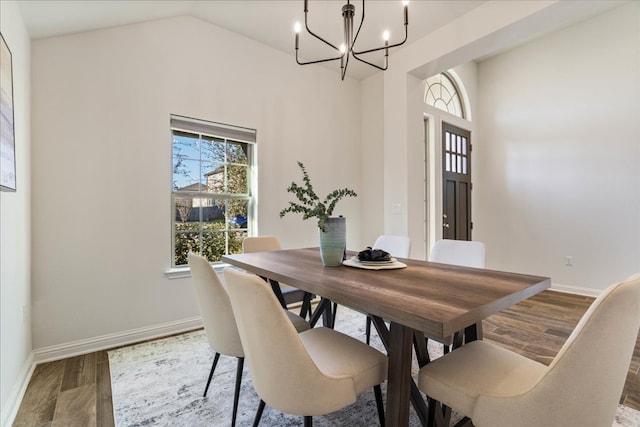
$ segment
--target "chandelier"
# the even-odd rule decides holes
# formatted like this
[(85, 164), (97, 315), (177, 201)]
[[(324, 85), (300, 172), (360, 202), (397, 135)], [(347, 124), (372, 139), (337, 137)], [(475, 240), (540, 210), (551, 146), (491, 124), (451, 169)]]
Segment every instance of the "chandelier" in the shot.
[[(365, 0), (362, 0), (362, 12), (359, 26), (355, 34), (353, 32), (353, 23), (356, 7), (347, 0), (347, 4), (342, 7), (342, 13), (344, 29), (344, 42), (338, 47), (316, 34), (309, 28), (308, 21), (308, 0), (304, 0), (304, 5), (305, 27), (307, 32), (314, 37), (337, 51), (337, 56), (328, 58), (309, 61), (300, 61), (298, 56), (299, 44), (299, 34), (301, 30), (301, 26), (299, 22), (295, 23), (295, 44), (296, 62), (300, 65), (306, 65), (340, 60), (341, 74), (341, 79), (344, 80), (350, 56), (357, 60), (383, 71), (388, 68), (388, 50), (406, 43), (408, 32), (408, 0), (402, 0), (404, 16), (404, 39), (400, 42), (389, 45), (389, 31), (384, 31), (383, 36), (384, 46), (361, 51), (357, 51), (354, 47), (363, 24), (365, 17)], [(381, 66), (368, 61), (359, 56), (362, 55), (384, 50), (384, 65)]]

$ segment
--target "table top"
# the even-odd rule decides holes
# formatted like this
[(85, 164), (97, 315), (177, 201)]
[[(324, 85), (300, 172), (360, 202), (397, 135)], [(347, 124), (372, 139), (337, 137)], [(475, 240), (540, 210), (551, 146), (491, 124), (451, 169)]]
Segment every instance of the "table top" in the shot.
[(346, 266), (323, 267), (318, 247), (268, 252), (262, 252), (223, 256), (222, 260), (232, 265), (327, 298), (335, 302), (424, 332), (430, 336), (444, 338), (456, 332), (550, 287), (550, 279), (546, 277), (450, 265), (410, 259), (398, 259), (407, 264), (407, 268), (392, 270), (366, 270)]

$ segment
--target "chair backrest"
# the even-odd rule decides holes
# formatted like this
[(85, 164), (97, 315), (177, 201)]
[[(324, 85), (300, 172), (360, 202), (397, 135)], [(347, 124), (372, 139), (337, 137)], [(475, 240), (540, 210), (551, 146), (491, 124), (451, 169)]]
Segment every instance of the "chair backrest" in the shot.
[(486, 256), (485, 245), (481, 242), (443, 239), (436, 242), (432, 248), (429, 258), (429, 262), (435, 262), (477, 268), (485, 268), (486, 264)]
[(229, 297), (221, 281), (210, 263), (203, 257), (193, 253), (188, 253), (188, 260), (197, 296), (198, 305), (201, 313), (206, 335), (212, 349), (217, 352), (225, 355), (237, 357), (245, 357), (238, 332)]
[(410, 238), (406, 236), (392, 235), (380, 235), (376, 240), (373, 246), (374, 249), (381, 249), (391, 254), (392, 256), (402, 258), (408, 258), (410, 251)]
[(345, 398), (345, 394), (355, 400), (353, 381), (349, 378), (329, 378), (322, 374), (309, 355), (299, 335), (283, 310), (274, 294), (267, 283), (254, 275), (232, 269), (226, 267), (224, 275), (254, 387), (259, 396), (270, 406), (284, 412), (299, 415), (315, 415), (322, 414), (323, 401)]
[(255, 237), (246, 237), (243, 241), (243, 253), (259, 252), (276, 251), (282, 249), (279, 241), (277, 237), (273, 236), (257, 236)]
[[(635, 275), (623, 282), (610, 286), (592, 304), (550, 365), (541, 380), (528, 392), (505, 400), (494, 396), (480, 396), (473, 414), (474, 424), (478, 416), (478, 425), (482, 425), (482, 417), (505, 420), (502, 425), (529, 425), (533, 426), (550, 425), (611, 426), (624, 385), (640, 326), (640, 275)], [(515, 420), (528, 420), (525, 424)], [(487, 425), (494, 425), (488, 420)], [(498, 405), (495, 399), (500, 399)]]

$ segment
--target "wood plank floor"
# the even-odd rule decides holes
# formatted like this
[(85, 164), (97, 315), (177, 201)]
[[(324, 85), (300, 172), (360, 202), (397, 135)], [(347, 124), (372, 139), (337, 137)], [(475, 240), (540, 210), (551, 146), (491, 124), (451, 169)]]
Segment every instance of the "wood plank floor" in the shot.
[[(108, 357), (106, 350), (61, 360), (42, 364), (37, 366), (29, 384), (15, 420), (13, 427), (41, 427), (114, 426)], [(484, 337), (514, 351), (546, 364), (550, 363), (593, 300), (593, 298), (549, 291), (544, 292), (486, 319), (484, 323)], [(640, 339), (638, 339), (625, 386), (620, 402), (640, 411)]]

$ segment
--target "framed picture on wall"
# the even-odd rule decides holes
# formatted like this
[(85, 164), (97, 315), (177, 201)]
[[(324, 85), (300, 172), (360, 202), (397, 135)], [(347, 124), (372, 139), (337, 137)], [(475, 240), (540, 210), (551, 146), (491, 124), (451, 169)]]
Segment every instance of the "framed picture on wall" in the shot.
[(5, 191), (16, 191), (16, 172), (15, 149), (14, 108), (13, 101), (13, 88), (12, 59), (11, 52), (2, 34), (0, 34), (0, 190)]

